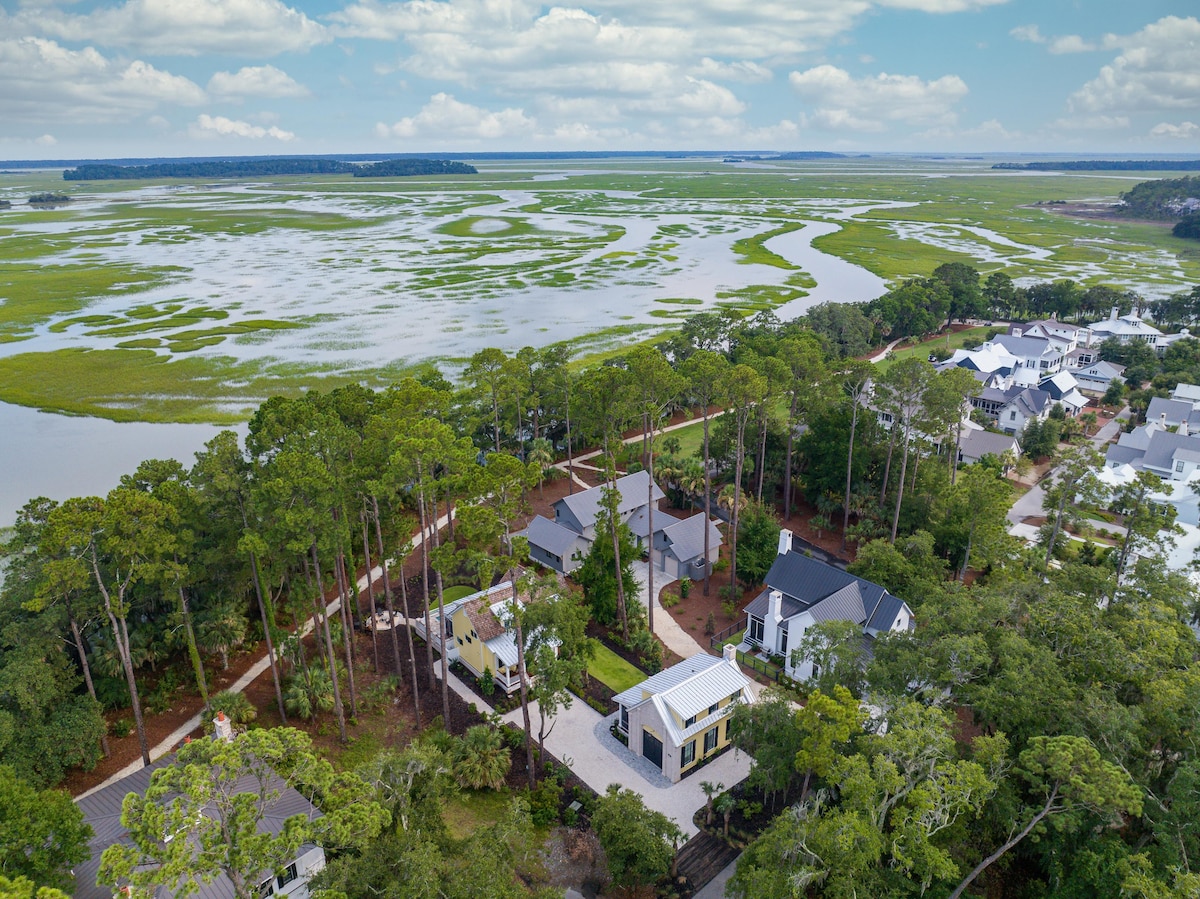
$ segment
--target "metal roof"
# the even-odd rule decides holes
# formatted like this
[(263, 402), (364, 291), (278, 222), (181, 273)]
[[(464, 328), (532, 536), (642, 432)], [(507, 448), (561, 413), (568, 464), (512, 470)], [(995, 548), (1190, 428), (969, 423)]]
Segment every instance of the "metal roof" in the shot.
[[(649, 529), (650, 517), (648, 513), (648, 504), (637, 509), (626, 523), (635, 537), (644, 538), (650, 536)], [(653, 521), (655, 532), (660, 532), (682, 520), (672, 515), (656, 509), (653, 516)]]
[[(699, 653), (664, 670), (614, 697), (615, 704), (631, 708), (648, 701), (653, 704), (672, 744), (678, 746), (731, 713), (731, 707), (727, 706), (708, 715), (708, 709), (722, 700), (737, 695), (744, 703), (753, 701), (749, 680), (741, 671), (736, 662), (704, 653)], [(685, 728), (676, 723), (675, 716), (682, 722), (696, 716), (697, 721)]]
[[(120, 821), (123, 800), (129, 792), (144, 795), (154, 773), (174, 762), (176, 756), (172, 753), (97, 792), (75, 800), (86, 821), (94, 829), (89, 845), (91, 858), (75, 866), (76, 883), (74, 899), (112, 899), (114, 892), (111, 887), (101, 887), (96, 884), (101, 855), (106, 848), (117, 843), (132, 845), (127, 830)], [(285, 820), (298, 814), (313, 819), (321, 816), (321, 812), (305, 797), (272, 772), (267, 788), (278, 793), (278, 798), (268, 809), (259, 823), (260, 831), (275, 834), (282, 832)], [(228, 899), (235, 894), (233, 884), (223, 875), (219, 875), (210, 884), (198, 883), (193, 895), (203, 899)], [(251, 775), (238, 779), (233, 792), (259, 792), (259, 780)], [(155, 894), (156, 899), (167, 899), (174, 893), (161, 887)], [(296, 857), (305, 853), (302, 847)]]

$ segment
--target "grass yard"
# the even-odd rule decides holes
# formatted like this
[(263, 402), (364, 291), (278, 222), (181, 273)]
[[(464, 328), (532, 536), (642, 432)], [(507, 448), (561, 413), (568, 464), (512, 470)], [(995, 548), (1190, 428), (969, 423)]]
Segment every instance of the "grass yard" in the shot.
[(450, 833), (456, 839), (464, 839), (480, 828), (498, 823), (504, 819), (513, 796), (508, 790), (464, 790), (444, 802), (442, 810), (443, 818)]
[(601, 644), (597, 646), (596, 654), (588, 663), (588, 674), (600, 681), (615, 692), (620, 693), (646, 679), (647, 675)]
[(444, 602), (449, 603), (473, 594), (479, 590), (471, 585), (457, 585), (445, 588), (443, 592)]
[(950, 333), (949, 337), (942, 335), (915, 345), (896, 349), (884, 360), (875, 364), (881, 371), (885, 371), (892, 365), (906, 358), (915, 357), (923, 359), (927, 358), (930, 352), (936, 349), (948, 349), (952, 350), (960, 348), (968, 338), (983, 339), (992, 328), (988, 326), (980, 326)]

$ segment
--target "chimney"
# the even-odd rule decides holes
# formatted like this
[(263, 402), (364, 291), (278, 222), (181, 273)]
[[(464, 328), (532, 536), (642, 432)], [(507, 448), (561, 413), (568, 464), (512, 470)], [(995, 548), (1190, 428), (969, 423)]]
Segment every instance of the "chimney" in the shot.
[(723, 648), (723, 659), (727, 661), (736, 663), (736, 655), (737, 649), (734, 644), (726, 644)]
[(1180, 424), (1177, 433), (1182, 436), (1189, 436), (1188, 422), (1185, 418)]
[(791, 550), (792, 544), (792, 532), (785, 528), (780, 530), (777, 555), (784, 555)]
[(1167, 426), (1166, 419), (1166, 412), (1161, 412), (1160, 415), (1160, 425), (1163, 430), (1166, 430)]
[(216, 738), (230, 742), (232, 741), (234, 736), (231, 722), (220, 710), (214, 720), (214, 733)]
[(1110, 320), (1117, 320), (1119, 311), (1117, 306), (1112, 306), (1110, 313)]
[(777, 590), (771, 590), (768, 596), (768, 616), (771, 621), (777, 624), (782, 618), (781, 608), (782, 598), (782, 593)]

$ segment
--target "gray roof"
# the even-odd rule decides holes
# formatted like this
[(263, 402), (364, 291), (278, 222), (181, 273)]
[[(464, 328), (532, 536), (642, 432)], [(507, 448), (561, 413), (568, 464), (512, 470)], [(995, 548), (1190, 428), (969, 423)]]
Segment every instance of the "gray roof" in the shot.
[(1163, 431), (1155, 431), (1150, 437), (1150, 442), (1142, 461), (1143, 466), (1161, 470), (1171, 470), (1176, 451), (1200, 449), (1200, 435), (1185, 435)]
[(989, 453), (998, 456), (1005, 452), (1019, 447), (1019, 443), (1014, 436), (985, 431), (968, 430), (962, 433), (959, 444), (960, 451), (964, 458), (978, 459)]
[(1019, 337), (1011, 335), (997, 335), (991, 342), (1002, 346), (1015, 356), (1026, 358), (1031, 357), (1040, 357), (1044, 355), (1061, 355), (1060, 351), (1047, 339), (1038, 337)]
[[(649, 531), (650, 517), (648, 513), (648, 506), (644, 506), (635, 511), (627, 523), (635, 537), (644, 538), (650, 535)], [(674, 524), (678, 523), (681, 519), (660, 510), (656, 509), (653, 518), (655, 532), (660, 532)]]
[(1017, 406), (1027, 416), (1037, 416), (1049, 405), (1051, 398), (1049, 393), (1038, 388), (1023, 388), (1015, 387), (1006, 393), (1011, 397), (1008, 404)]
[(568, 559), (581, 538), (579, 534), (539, 515), (532, 519), (526, 529), (518, 535), (527, 537), (529, 543), (563, 559)]
[[(73, 899), (112, 899), (113, 889), (96, 885), (102, 852), (112, 844), (122, 843), (132, 846), (127, 830), (120, 822), (122, 804), (127, 793), (144, 794), (155, 772), (170, 765), (175, 759), (172, 753), (104, 788), (76, 800), (85, 820), (94, 829), (89, 845), (91, 859), (75, 866), (76, 884)], [(322, 814), (311, 802), (276, 775), (267, 786), (280, 794), (260, 823), (260, 830), (276, 834), (282, 832), (286, 819), (299, 813), (313, 819)], [(208, 884), (200, 883), (193, 895), (203, 899), (227, 899), (234, 895), (233, 884), (222, 874)], [(259, 782), (253, 775), (239, 779), (234, 789), (238, 792), (258, 792)], [(166, 899), (174, 894), (162, 887), (156, 894), (156, 899)]]
[[(616, 479), (615, 486), (620, 491), (621, 497), (618, 507), (618, 514), (626, 515), (647, 502), (647, 493), (650, 482), (648, 472), (640, 471)], [(602, 488), (597, 487), (559, 499), (558, 503), (564, 504), (585, 528), (594, 523), (600, 508)], [(666, 496), (656, 483), (653, 488), (653, 500), (658, 501)]]
[(1110, 444), (1106, 452), (1106, 466), (1111, 467), (1122, 464), (1134, 464), (1140, 461), (1145, 455), (1145, 451), (1132, 446), (1115, 444)]
[[(670, 552), (682, 562), (703, 555), (705, 530), (704, 524), (705, 518), (703, 511), (698, 513), (686, 519), (678, 520), (664, 530), (664, 535), (670, 545)], [(709, 521), (708, 528), (710, 545), (719, 546), (724, 542), (716, 521)]]
[[(877, 631), (890, 631), (905, 605), (904, 601), (886, 592), (879, 601), (866, 624), (867, 629)], [(910, 630), (913, 625), (910, 618)]]
[(1157, 422), (1161, 420), (1162, 415), (1165, 414), (1167, 424), (1176, 425), (1181, 422), (1188, 420), (1193, 410), (1193, 404), (1190, 402), (1159, 397), (1153, 397), (1150, 402), (1145, 415), (1145, 420)]

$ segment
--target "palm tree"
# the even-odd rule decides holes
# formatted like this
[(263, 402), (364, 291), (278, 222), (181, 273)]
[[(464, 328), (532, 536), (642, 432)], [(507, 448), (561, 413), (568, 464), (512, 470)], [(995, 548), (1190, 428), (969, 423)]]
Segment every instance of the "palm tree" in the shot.
[(538, 476), (539, 498), (544, 497), (543, 485), (547, 470), (552, 464), (554, 460), (553, 446), (550, 440), (546, 438), (537, 438), (532, 441), (526, 460), (530, 464), (537, 466)]
[(462, 786), (472, 789), (501, 789), (511, 765), (510, 748), (505, 744), (502, 734), (496, 729), (487, 725), (476, 725), (469, 728), (456, 744), (454, 751), (454, 775)]

